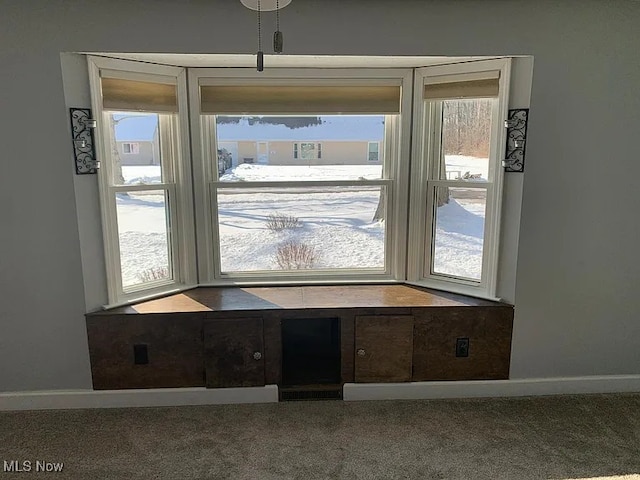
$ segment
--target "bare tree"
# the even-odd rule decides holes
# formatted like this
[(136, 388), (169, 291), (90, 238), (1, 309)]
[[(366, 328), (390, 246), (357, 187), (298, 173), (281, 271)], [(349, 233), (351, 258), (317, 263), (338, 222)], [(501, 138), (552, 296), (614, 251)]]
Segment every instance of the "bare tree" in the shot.
[(384, 221), (386, 216), (386, 188), (382, 187), (380, 189), (380, 195), (378, 204), (376, 210), (372, 219), (373, 222), (380, 221)]

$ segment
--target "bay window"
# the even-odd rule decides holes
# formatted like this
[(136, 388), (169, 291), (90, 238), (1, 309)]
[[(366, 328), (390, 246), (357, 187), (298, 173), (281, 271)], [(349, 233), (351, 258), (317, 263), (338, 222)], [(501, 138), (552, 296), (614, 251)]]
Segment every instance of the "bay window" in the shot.
[[(489, 298), (495, 298), (503, 173), (500, 163), (504, 153), (510, 61), (502, 59), (411, 69), (271, 69), (259, 73), (249, 69), (189, 69), (189, 82), (184, 68), (89, 57), (94, 112), (98, 122), (97, 139), (102, 166), (99, 178), (110, 303), (114, 304), (197, 285), (400, 281)], [(148, 163), (141, 164), (144, 155), (152, 155)]]

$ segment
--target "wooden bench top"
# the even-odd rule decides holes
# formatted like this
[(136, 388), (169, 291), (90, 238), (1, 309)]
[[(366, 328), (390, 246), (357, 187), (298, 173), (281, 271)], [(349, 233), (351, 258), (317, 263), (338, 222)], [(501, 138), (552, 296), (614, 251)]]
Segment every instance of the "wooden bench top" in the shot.
[(493, 306), (508, 305), (475, 298), (406, 285), (395, 284), (388, 285), (298, 286), (258, 287), (200, 287), (170, 296), (94, 313), (89, 315), (122, 314), (147, 314), (260, 310), (371, 308), (424, 307), (479, 306)]

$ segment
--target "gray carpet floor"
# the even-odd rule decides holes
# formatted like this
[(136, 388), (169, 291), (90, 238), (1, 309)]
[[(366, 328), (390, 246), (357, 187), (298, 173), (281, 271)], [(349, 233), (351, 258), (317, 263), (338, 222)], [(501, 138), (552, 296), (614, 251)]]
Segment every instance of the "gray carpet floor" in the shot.
[(640, 394), (499, 399), (367, 402), (292, 402), (275, 404), (161, 408), (10, 412), (0, 413), (0, 462), (13, 459), (35, 461), (64, 462), (63, 473), (3, 473), (0, 463), (0, 478), (115, 479), (518, 479), (640, 478)]

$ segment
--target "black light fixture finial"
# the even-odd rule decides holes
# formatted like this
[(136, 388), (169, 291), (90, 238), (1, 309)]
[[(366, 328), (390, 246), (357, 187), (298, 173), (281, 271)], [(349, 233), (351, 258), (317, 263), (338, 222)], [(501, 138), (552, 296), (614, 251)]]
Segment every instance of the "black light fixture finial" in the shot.
[(283, 34), (280, 30), (280, 25), (279, 10), (289, 5), (292, 0), (240, 0), (243, 5), (249, 9), (257, 11), (258, 35), (257, 69), (257, 71), (264, 71), (264, 53), (262, 49), (261, 32), (261, 16), (263, 11), (276, 11), (276, 30), (273, 37), (273, 43), (274, 53), (278, 54), (283, 52)]
[(264, 69), (264, 55), (262, 50), (261, 35), (261, 1), (257, 0), (257, 12), (258, 34), (258, 41), (257, 64), (257, 71), (262, 72)]
[(274, 53), (278, 54), (283, 52), (283, 35), (280, 30), (279, 13), (280, 8), (279, 4), (279, 0), (276, 0), (276, 30), (274, 34), (273, 43)]

